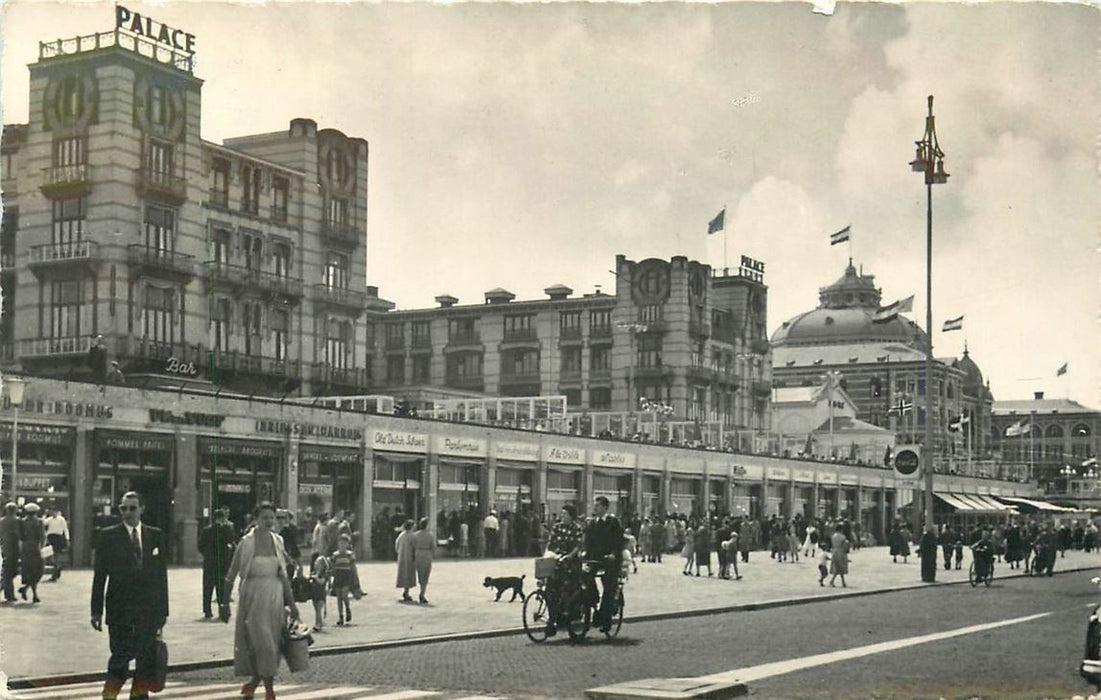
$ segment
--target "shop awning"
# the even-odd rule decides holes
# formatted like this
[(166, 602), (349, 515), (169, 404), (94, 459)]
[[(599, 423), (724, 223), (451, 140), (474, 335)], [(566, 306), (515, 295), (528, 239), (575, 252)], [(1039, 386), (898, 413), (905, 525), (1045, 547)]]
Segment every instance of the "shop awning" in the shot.
[(1005, 514), (1016, 512), (1015, 508), (998, 502), (987, 496), (977, 494), (938, 492), (934, 492), (937, 497), (960, 512), (975, 514)]
[(996, 512), (1009, 513), (1014, 513), (1018, 512), (1014, 506), (1005, 504), (988, 495), (978, 494), (968, 494), (971, 499), (977, 501), (982, 504), (987, 508)]
[(973, 504), (969, 503), (957, 498), (955, 494), (943, 492), (934, 492), (935, 496), (948, 505), (959, 511), (972, 512), (978, 508)]
[(1076, 512), (1077, 509), (1060, 506), (1044, 501), (1015, 497), (998, 496), (1001, 500), (1031, 508), (1036, 511), (1049, 512), (1060, 512), (1065, 513)]

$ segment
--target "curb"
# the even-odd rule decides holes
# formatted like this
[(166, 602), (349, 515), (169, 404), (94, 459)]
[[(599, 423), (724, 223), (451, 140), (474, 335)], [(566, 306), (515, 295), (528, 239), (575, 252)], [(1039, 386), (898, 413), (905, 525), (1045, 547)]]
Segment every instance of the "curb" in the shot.
[[(922, 589), (969, 584), (967, 580), (959, 581), (909, 584), (895, 587), (852, 591), (848, 589), (824, 595), (796, 597), (694, 610), (663, 612), (624, 617), (624, 622), (648, 622), (740, 612), (757, 611)], [(458, 641), (471, 641), (523, 634), (525, 629), (518, 627), (455, 633), (326, 647), (310, 651), (310, 657), (317, 657)], [(103, 671), (8, 679), (8, 690), (20, 690), (99, 681), (103, 678)], [(171, 664), (168, 668), (169, 673), (201, 670), (233, 666), (233, 657)], [(1055, 571), (1054, 576), (1101, 569), (1100, 565)], [(996, 580), (1033, 577), (1024, 573), (1000, 576)]]

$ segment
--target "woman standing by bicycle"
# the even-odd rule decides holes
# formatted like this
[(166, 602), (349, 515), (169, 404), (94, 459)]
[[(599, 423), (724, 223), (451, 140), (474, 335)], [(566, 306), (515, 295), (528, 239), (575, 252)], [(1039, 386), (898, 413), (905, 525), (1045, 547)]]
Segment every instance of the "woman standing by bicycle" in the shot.
[(552, 575), (547, 582), (547, 596), (548, 618), (546, 633), (548, 637), (556, 633), (556, 625), (559, 609), (559, 600), (563, 583), (566, 575), (564, 559), (571, 558), (577, 554), (582, 543), (583, 531), (576, 518), (576, 508), (569, 503), (562, 507), (561, 519), (554, 526), (550, 534), (547, 551), (554, 554), (559, 560)]

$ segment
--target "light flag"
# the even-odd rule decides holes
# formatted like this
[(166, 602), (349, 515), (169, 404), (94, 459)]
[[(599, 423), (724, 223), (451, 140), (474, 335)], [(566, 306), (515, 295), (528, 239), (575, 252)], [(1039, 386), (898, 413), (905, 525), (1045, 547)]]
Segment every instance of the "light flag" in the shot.
[(831, 234), (830, 241), (831, 246), (848, 241), (850, 238), (850, 231), (851, 225), (850, 225), (835, 233)]
[(964, 316), (961, 316), (954, 319), (950, 319), (945, 321), (942, 328), (942, 332), (948, 332), (962, 329)]
[(1023, 435), (1028, 433), (1030, 428), (1029, 421), (1023, 419), (1008, 427), (1005, 432), (1005, 437), (1014, 437)]
[(1064, 363), (1057, 371), (1056, 376), (1061, 376), (1066, 374), (1068, 370), (1068, 363)]
[(888, 415), (897, 415), (901, 416), (911, 411), (914, 403), (905, 401), (904, 399), (900, 398), (897, 403), (890, 407), (887, 412)]
[(914, 296), (910, 295), (909, 297), (895, 302), (877, 311), (872, 320), (875, 323), (880, 323), (887, 322), (896, 318), (899, 314), (912, 312)]
[(725, 207), (708, 223), (708, 235), (710, 235), (724, 230), (725, 220)]
[(949, 431), (953, 432), (957, 432), (961, 430), (963, 426), (970, 423), (970, 414), (964, 414), (951, 420), (949, 427)]

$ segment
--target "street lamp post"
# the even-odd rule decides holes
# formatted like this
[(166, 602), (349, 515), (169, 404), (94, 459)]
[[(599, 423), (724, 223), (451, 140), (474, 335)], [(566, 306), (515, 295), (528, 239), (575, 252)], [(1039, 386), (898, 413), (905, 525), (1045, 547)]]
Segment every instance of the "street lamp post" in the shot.
[(933, 485), (935, 452), (933, 444), (933, 429), (934, 407), (931, 395), (933, 381), (932, 372), (933, 351), (932, 344), (933, 326), (931, 305), (932, 289), (932, 185), (946, 183), (949, 176), (944, 170), (944, 154), (937, 141), (933, 111), (933, 98), (932, 94), (928, 98), (928, 110), (923, 138), (915, 142), (916, 148), (915, 160), (910, 163), (913, 172), (923, 173), (927, 191), (926, 272), (926, 341), (925, 349), (924, 388), (925, 419), (923, 451), (925, 524), (927, 528), (933, 524)]
[(18, 455), (18, 425), (19, 409), (24, 400), (25, 384), (23, 379), (17, 377), (7, 378), (7, 383), (9, 399), (13, 407), (12, 446), (11, 473), (11, 483), (10, 487), (11, 501), (18, 503), (17, 497)]
[(640, 332), (645, 332), (649, 329), (646, 324), (634, 322), (619, 322), (616, 327), (628, 331), (629, 335), (629, 364), (628, 369), (627, 406), (629, 411), (634, 410), (634, 399), (635, 369), (636, 355), (635, 351), (636, 341), (636, 334)]

